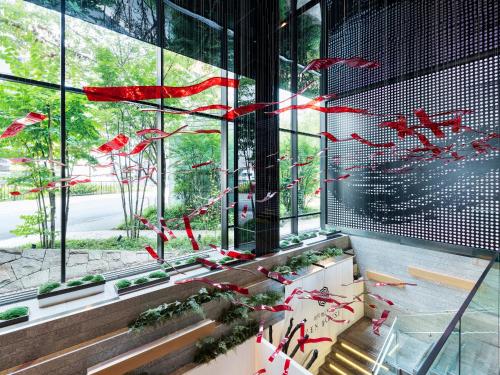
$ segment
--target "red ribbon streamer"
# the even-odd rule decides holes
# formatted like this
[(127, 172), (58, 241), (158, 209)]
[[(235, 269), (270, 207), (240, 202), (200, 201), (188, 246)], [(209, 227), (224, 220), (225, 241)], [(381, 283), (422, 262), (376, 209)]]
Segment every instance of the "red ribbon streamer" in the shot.
[(242, 216), (242, 218), (246, 218), (247, 216), (248, 206), (249, 205), (245, 204), (242, 210), (241, 218)]
[(394, 142), (380, 143), (374, 143), (363, 138), (356, 133), (352, 133), (351, 136), (353, 139), (363, 144), (367, 145), (371, 147), (382, 147), (387, 148), (396, 146)]
[(97, 151), (104, 153), (108, 153), (112, 151), (118, 150), (122, 148), (128, 143), (129, 139), (126, 135), (122, 134), (118, 134), (117, 136), (110, 141), (104, 144), (97, 148)]
[(316, 71), (328, 68), (334, 65), (340, 64), (345, 65), (352, 68), (363, 68), (370, 69), (377, 68), (381, 65), (378, 62), (374, 61), (367, 60), (360, 57), (353, 57), (351, 58), (325, 58), (315, 59), (310, 62), (303, 70), (300, 74), (302, 74), (308, 71), (312, 70)]
[(204, 166), (208, 165), (213, 164), (213, 161), (207, 161), (202, 163), (196, 164), (191, 166), (192, 169), (194, 169)]
[(266, 369), (265, 368), (261, 368), (263, 369), (259, 369), (256, 373), (255, 371), (254, 375), (260, 375), (266, 373)]
[(199, 246), (195, 238), (194, 237), (191, 226), (189, 217), (187, 215), (183, 215), (183, 219), (186, 233), (191, 242), (193, 250), (196, 251), (200, 250), (199, 249)]
[(232, 107), (227, 105), (218, 104), (214, 104), (212, 105), (202, 106), (191, 110), (179, 111), (166, 110), (154, 109), (141, 109), (141, 111), (146, 112), (159, 112), (169, 114), (175, 114), (182, 115), (195, 113), (207, 111), (212, 110), (227, 110), (225, 111), (231, 110)]
[(137, 144), (130, 153), (123, 152), (119, 153), (118, 152), (118, 156), (128, 156), (137, 154), (141, 152), (145, 149), (151, 144), (152, 140), (148, 139), (149, 140), (144, 140)]
[(212, 87), (217, 86), (237, 88), (239, 84), (239, 80), (220, 77), (213, 77), (194, 85), (177, 87), (163, 86), (130, 86), (108, 87), (93, 87), (87, 86), (82, 89), (87, 96), (88, 100), (93, 101), (105, 101), (109, 102), (124, 101), (135, 101), (166, 98), (176, 98), (185, 97), (197, 94)]
[(233, 250), (225, 251), (221, 249), (220, 251), (222, 255), (230, 257), (235, 259), (242, 260), (251, 260), (255, 259), (256, 255), (255, 254), (241, 253), (237, 251)]
[(184, 284), (194, 282), (200, 282), (208, 284), (218, 289), (228, 291), (226, 290), (230, 290), (241, 294), (248, 295), (249, 293), (248, 289), (246, 288), (241, 287), (237, 285), (223, 282), (215, 282), (207, 278), (201, 277), (197, 277), (199, 278), (190, 278), (174, 282), (176, 283), (174, 284)]
[(316, 343), (325, 342), (332, 342), (332, 339), (328, 337), (320, 337), (318, 338), (308, 338), (306, 339), (302, 338), (298, 340), (300, 345)]
[(259, 331), (257, 335), (256, 341), (257, 343), (261, 343), (263, 334), (264, 326), (264, 322), (265, 321), (261, 320), (259, 326)]
[(47, 118), (45, 115), (33, 112), (30, 112), (24, 117), (16, 120), (8, 126), (2, 134), (1, 133), (0, 139), (12, 137), (16, 135), (24, 129), (26, 125), (31, 125), (42, 121)]
[(273, 362), (275, 358), (281, 351), (284, 345), (285, 345), (289, 338), (288, 337), (284, 337), (281, 341), (277, 348), (276, 349), (271, 355), (268, 359), (269, 362)]
[(285, 361), (283, 372), (283, 375), (288, 375), (288, 371), (290, 366), (291, 361), (288, 357)]
[(347, 324), (351, 321), (349, 320), (344, 319), (340, 320), (336, 319), (327, 314), (325, 314), (328, 319), (329, 320), (335, 323), (343, 324)]
[(380, 318), (378, 319), (372, 319), (372, 329), (373, 333), (379, 336), (380, 336), (380, 331), (379, 333), (380, 328), (385, 321), (386, 321), (388, 317), (390, 312), (388, 310), (384, 310), (382, 313)]
[(157, 234), (164, 242), (168, 242), (168, 238), (161, 230), (151, 223), (145, 218), (138, 215), (134, 215), (137, 220), (138, 220), (145, 226)]
[(278, 272), (272, 272), (261, 266), (258, 266), (258, 271), (259, 271), (269, 278), (277, 281), (285, 285), (288, 285), (292, 283), (292, 281), (287, 279), (284, 277)]
[(273, 198), (277, 193), (278, 192), (268, 192), (264, 198), (259, 200), (256, 200), (256, 202), (263, 203)]
[(150, 254), (153, 259), (158, 260), (159, 260), (159, 257), (155, 251), (151, 246), (147, 245), (145, 245), (145, 247), (146, 251)]
[(342, 175), (336, 178), (332, 178), (324, 179), (324, 182), (327, 183), (331, 182), (336, 181), (344, 180), (350, 177), (352, 175), (348, 174), (344, 174), (346, 175)]

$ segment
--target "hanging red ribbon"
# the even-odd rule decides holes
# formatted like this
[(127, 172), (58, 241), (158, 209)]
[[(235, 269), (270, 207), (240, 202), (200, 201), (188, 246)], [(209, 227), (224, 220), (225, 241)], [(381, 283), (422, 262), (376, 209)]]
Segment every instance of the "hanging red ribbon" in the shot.
[(199, 246), (195, 238), (194, 237), (191, 226), (189, 217), (187, 215), (183, 215), (183, 219), (186, 233), (191, 242), (193, 250), (196, 251), (200, 250), (199, 249)]
[(156, 252), (151, 246), (147, 245), (145, 245), (145, 247), (146, 251), (150, 254), (153, 259), (158, 260), (159, 260), (159, 257)]
[(257, 335), (256, 340), (257, 343), (261, 343), (263, 335), (264, 325), (264, 320), (261, 320), (259, 326), (259, 331)]
[(30, 112), (24, 117), (16, 120), (7, 127), (4, 132), (0, 135), (0, 139), (12, 137), (16, 135), (23, 130), (25, 126), (34, 124), (42, 121), (48, 117), (45, 115), (33, 112)]
[(191, 166), (192, 169), (194, 169), (204, 166), (209, 165), (215, 163), (212, 161), (207, 161), (202, 163), (196, 164)]
[(346, 324), (350, 323), (350, 320), (342, 319), (343, 320), (336, 319), (327, 314), (325, 314), (328, 320), (333, 321), (331, 322), (342, 324)]
[(380, 318), (378, 319), (372, 319), (372, 329), (373, 333), (379, 336), (380, 336), (380, 331), (379, 333), (380, 328), (385, 321), (386, 321), (388, 317), (390, 312), (388, 310), (384, 310), (382, 313)]
[(353, 139), (363, 144), (367, 145), (371, 147), (381, 147), (388, 148), (396, 146), (394, 142), (378, 143), (374, 143), (363, 138), (356, 133), (352, 133), (351, 136)]
[(139, 143), (134, 147), (132, 151), (128, 153), (124, 152), (121, 152), (116, 155), (120, 156), (126, 156), (135, 155), (143, 151), (144, 150), (151, 144), (152, 140), (147, 139), (149, 140), (144, 140)]
[(226, 111), (231, 110), (232, 107), (227, 105), (217, 104), (215, 104), (211, 105), (203, 106), (190, 110), (180, 110), (182, 111), (165, 110), (144, 108), (140, 111), (147, 112), (159, 112), (169, 114), (174, 114), (183, 115), (195, 113), (208, 111), (211, 110), (224, 110)]
[(255, 371), (254, 375), (261, 375), (265, 373), (266, 373), (266, 369), (265, 368), (261, 368), (263, 369), (259, 369), (256, 373)]
[(282, 339), (278, 346), (268, 359), (269, 362), (273, 362), (275, 358), (281, 351), (288, 340), (290, 338), (286, 337)]
[(325, 58), (315, 59), (309, 62), (309, 64), (304, 68), (300, 74), (304, 73), (311, 70), (315, 71), (325, 69), (330, 67), (334, 65), (345, 65), (352, 68), (363, 68), (370, 69), (377, 68), (381, 65), (378, 62), (374, 61), (367, 60), (360, 57), (353, 57), (351, 58)]
[(130, 86), (108, 87), (93, 87), (87, 86), (82, 89), (87, 96), (88, 100), (93, 101), (104, 101), (108, 102), (125, 101), (136, 101), (166, 98), (179, 98), (194, 95), (212, 87), (217, 86), (237, 88), (239, 84), (239, 80), (229, 78), (217, 77), (213, 77), (197, 84), (186, 86), (177, 87), (165, 86)]
[(278, 192), (268, 192), (265, 197), (259, 200), (256, 200), (256, 202), (261, 203), (263, 203), (273, 198), (277, 193)]
[(243, 253), (233, 250), (225, 251), (221, 249), (220, 251), (222, 255), (230, 257), (235, 259), (242, 260), (251, 260), (255, 259), (256, 255), (251, 253)]
[(350, 177), (352, 175), (348, 174), (344, 174), (346, 175), (342, 175), (336, 178), (329, 178), (322, 180), (326, 183), (328, 183), (330, 182), (344, 180)]
[(112, 151), (118, 150), (122, 148), (128, 143), (129, 139), (126, 135), (122, 134), (118, 134), (118, 135), (108, 142), (104, 144), (97, 148), (97, 151), (104, 153), (109, 153)]
[(284, 365), (283, 374), (284, 375), (288, 375), (288, 373), (291, 362), (290, 358), (286, 358)]
[(242, 210), (241, 216), (244, 220), (247, 216), (248, 206), (249, 205), (245, 204)]
[(272, 272), (261, 266), (258, 266), (258, 271), (262, 273), (267, 277), (271, 279), (275, 280), (285, 285), (288, 285), (292, 283), (292, 281), (285, 278), (278, 272)]
[(168, 238), (161, 230), (151, 223), (145, 218), (138, 215), (134, 215), (134, 217), (138, 220), (145, 226), (149, 229), (156, 233), (163, 241), (164, 242), (168, 242)]

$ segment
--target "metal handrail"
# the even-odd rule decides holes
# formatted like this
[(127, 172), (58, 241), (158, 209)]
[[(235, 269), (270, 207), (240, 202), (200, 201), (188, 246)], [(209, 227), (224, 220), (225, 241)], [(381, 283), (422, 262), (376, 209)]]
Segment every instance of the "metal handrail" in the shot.
[(454, 332), (455, 328), (461, 319), (472, 300), (492, 267), (500, 256), (500, 251), (497, 250), (487, 266), (459, 309), (451, 321), (442, 335), (433, 347), (425, 360), (417, 371), (415, 375), (426, 375), (433, 364), (446, 343), (452, 332)]
[(396, 317), (393, 321), (388, 333), (385, 339), (381, 349), (377, 357), (372, 369), (372, 374), (377, 375), (381, 368), (384, 361), (385, 357), (389, 350), (393, 337), (393, 332), (398, 318)]

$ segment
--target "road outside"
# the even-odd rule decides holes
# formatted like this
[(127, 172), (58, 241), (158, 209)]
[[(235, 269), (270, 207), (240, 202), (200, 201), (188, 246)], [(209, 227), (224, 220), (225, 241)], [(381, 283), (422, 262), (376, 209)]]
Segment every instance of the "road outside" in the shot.
[[(98, 232), (114, 230), (123, 220), (123, 214), (120, 194), (104, 194), (100, 195), (74, 196), (70, 198), (69, 216), (68, 223), (68, 235), (72, 232), (79, 232), (77, 233), (100, 231)], [(10, 247), (38, 241), (38, 236), (18, 237), (9, 232), (22, 222), (21, 215), (31, 215), (35, 213), (36, 209), (36, 202), (33, 200), (19, 200), (17, 201), (10, 201), (0, 202), (0, 239), (0, 247)], [(156, 204), (156, 190), (151, 190), (146, 193), (144, 207), (152, 206)], [(60, 227), (60, 215), (58, 215), (57, 227), (58, 231)]]

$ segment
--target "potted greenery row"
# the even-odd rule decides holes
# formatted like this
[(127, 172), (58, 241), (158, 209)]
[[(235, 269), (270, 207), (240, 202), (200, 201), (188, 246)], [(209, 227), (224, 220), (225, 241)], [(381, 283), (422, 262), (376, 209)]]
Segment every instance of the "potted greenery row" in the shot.
[(0, 328), (27, 321), (29, 320), (29, 311), (28, 307), (22, 306), (14, 307), (1, 312), (0, 313)]
[(272, 271), (277, 272), (287, 277), (297, 276), (298, 272), (306, 271), (313, 266), (319, 266), (323, 267), (330, 263), (335, 258), (343, 255), (343, 249), (333, 247), (320, 250), (314, 250), (306, 251), (296, 256), (289, 258), (285, 265), (277, 265), (272, 268)]
[(298, 236), (290, 236), (280, 241), (279, 245), (281, 250), (287, 250), (300, 247), (304, 244)]
[(45, 307), (78, 299), (104, 292), (106, 280), (102, 275), (87, 275), (79, 279), (70, 280), (65, 283), (53, 282), (49, 282), (44, 284), (39, 287), (37, 297), (40, 307)]
[(340, 231), (330, 227), (326, 227), (328, 228), (323, 229), (318, 232), (319, 235), (323, 235), (324, 236), (328, 239), (339, 237), (341, 232)]
[(169, 281), (170, 279), (169, 275), (163, 271), (159, 270), (150, 273), (146, 276), (139, 277), (131, 280), (127, 279), (122, 279), (116, 282), (114, 286), (117, 293), (120, 295), (128, 293), (155, 285), (165, 283)]

